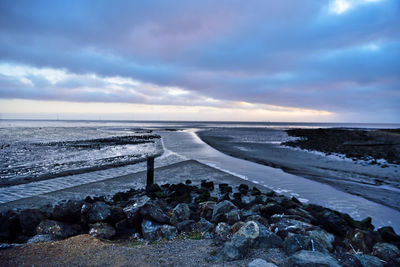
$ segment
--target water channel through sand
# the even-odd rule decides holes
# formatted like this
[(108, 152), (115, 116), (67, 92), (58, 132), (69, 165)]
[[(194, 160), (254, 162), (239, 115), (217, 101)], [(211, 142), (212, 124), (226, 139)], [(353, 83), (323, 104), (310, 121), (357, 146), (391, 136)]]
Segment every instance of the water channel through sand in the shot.
[[(230, 173), (242, 178), (272, 189), (282, 194), (294, 196), (305, 202), (314, 203), (349, 214), (356, 219), (360, 219), (371, 216), (376, 227), (391, 225), (396, 231), (400, 233), (400, 212), (357, 196), (346, 193), (335, 189), (330, 186), (294, 175), (286, 173), (281, 170), (226, 155), (218, 151), (201, 141), (193, 130), (170, 132), (160, 132), (165, 152), (162, 156), (156, 159), (156, 168), (188, 159), (193, 159), (210, 166)], [(50, 192), (96, 181), (104, 180), (126, 174), (145, 170), (145, 164), (141, 163), (134, 165), (121, 167), (113, 169), (63, 177), (49, 180), (4, 188), (0, 188), (0, 204), (15, 200)]]

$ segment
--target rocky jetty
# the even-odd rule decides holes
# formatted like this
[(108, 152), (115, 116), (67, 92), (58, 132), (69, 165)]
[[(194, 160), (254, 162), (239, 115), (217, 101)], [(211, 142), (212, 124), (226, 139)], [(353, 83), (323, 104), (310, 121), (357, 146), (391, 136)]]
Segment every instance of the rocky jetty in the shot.
[[(289, 198), (271, 191), (263, 192), (256, 187), (250, 188), (244, 184), (234, 188), (227, 184), (216, 185), (212, 182), (204, 181), (199, 185), (193, 185), (189, 179), (185, 183), (160, 185), (155, 184), (144, 190), (132, 190), (125, 192), (120, 192), (110, 197), (88, 197), (83, 200), (72, 200), (34, 209), (10, 210), (0, 214), (0, 247), (5, 249), (28, 243), (45, 242), (63, 239), (80, 234), (89, 234), (97, 238), (111, 240), (136, 240), (136, 242), (157, 242), (163, 239), (172, 240), (187, 237), (202, 239), (211, 239), (219, 248), (207, 258), (210, 264), (245, 259), (250, 259), (249, 266), (400, 266), (400, 238), (390, 226), (374, 230), (370, 217), (358, 222), (348, 215), (316, 205), (302, 203), (295, 198)], [(279, 256), (279, 261), (268, 260), (253, 256), (261, 254), (253, 251), (272, 251)]]

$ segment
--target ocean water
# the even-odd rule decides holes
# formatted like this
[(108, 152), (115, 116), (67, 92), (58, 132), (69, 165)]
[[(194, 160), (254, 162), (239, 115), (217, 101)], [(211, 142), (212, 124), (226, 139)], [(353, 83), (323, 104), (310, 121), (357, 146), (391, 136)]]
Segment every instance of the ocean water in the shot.
[(309, 127), (315, 128), (336, 127), (359, 128), (400, 128), (399, 124), (347, 124), (285, 123), (191, 122), (145, 122), (123, 121), (34, 121), (0, 120), (0, 179), (9, 180), (43, 176), (45, 180), (0, 188), (0, 203), (6, 203), (15, 200), (131, 173), (146, 170), (146, 162), (135, 162), (149, 155), (161, 155), (154, 161), (157, 168), (190, 159), (194, 159), (208, 165), (290, 196), (294, 196), (305, 202), (317, 204), (348, 213), (358, 220), (372, 215), (375, 226), (391, 225), (400, 232), (400, 212), (356, 196), (339, 191), (327, 185), (286, 173), (281, 170), (227, 156), (202, 142), (195, 132), (202, 129), (218, 129), (222, 136), (228, 136), (234, 141), (261, 143), (280, 143), (290, 139), (284, 130), (290, 128), (298, 127), (302, 128)]
[(290, 128), (346, 127), (351, 128), (396, 128), (400, 126), (395, 124), (369, 124), (295, 123), (215, 122), (174, 122), (98, 121), (54, 121), (12, 120), (0, 120), (0, 180), (10, 180), (36, 177), (48, 179), (70, 175), (87, 173), (104, 169), (116, 168), (116, 174), (121, 174), (117, 168), (137, 162), (152, 154), (158, 155), (163, 153), (162, 141), (155, 136), (159, 130), (192, 129), (207, 129), (218, 128), (222, 136), (229, 136), (230, 128), (235, 128), (236, 133), (240, 130), (240, 135), (236, 134), (231, 136), (234, 141), (264, 143), (279, 143), (294, 139), (286, 134), (284, 130)]

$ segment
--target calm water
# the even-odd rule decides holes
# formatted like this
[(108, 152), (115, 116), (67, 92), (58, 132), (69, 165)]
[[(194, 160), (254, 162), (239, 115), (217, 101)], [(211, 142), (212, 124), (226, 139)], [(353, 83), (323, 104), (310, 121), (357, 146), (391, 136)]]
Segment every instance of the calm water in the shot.
[[(130, 173), (145, 170), (145, 164), (128, 164), (131, 160), (153, 153), (164, 153), (156, 161), (156, 166), (164, 166), (188, 159), (194, 159), (211, 166), (221, 169), (288, 195), (293, 195), (303, 200), (346, 212), (356, 218), (372, 216), (375, 226), (392, 225), (398, 232), (400, 225), (400, 213), (391, 209), (356, 196), (341, 192), (326, 185), (289, 174), (277, 169), (230, 157), (217, 151), (201, 141), (195, 134), (195, 129), (213, 128), (217, 127), (236, 128), (241, 132), (241, 141), (278, 143), (289, 139), (283, 130), (289, 128), (299, 127), (303, 128), (336, 127), (361, 128), (400, 128), (400, 124), (336, 124), (298, 123), (243, 123), (211, 122), (137, 122), (95, 121), (20, 121), (2, 120), (0, 124), (0, 173), (2, 179), (29, 176), (51, 176), (58, 173), (59, 177), (43, 181), (8, 187), (0, 189), (0, 203), (31, 196)], [(151, 143), (129, 144), (115, 142), (121, 136), (161, 135), (162, 139)], [(127, 163), (127, 165), (104, 170), (95, 168), (111, 163)], [(68, 170), (82, 170), (76, 175), (66, 175)], [(260, 134), (253, 128), (263, 128)], [(178, 128), (185, 131), (171, 131)], [(107, 140), (99, 143), (99, 139)], [(245, 129), (252, 128), (251, 132)]]

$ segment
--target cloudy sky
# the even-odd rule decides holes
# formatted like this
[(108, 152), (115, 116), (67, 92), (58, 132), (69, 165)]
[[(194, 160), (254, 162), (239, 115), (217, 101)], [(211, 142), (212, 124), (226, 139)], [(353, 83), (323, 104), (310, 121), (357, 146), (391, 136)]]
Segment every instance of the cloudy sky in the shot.
[(180, 0), (120, 1), (97, 0), (89, 1), (37, 1), (0, 0), (0, 113), (2, 118), (52, 118), (81, 119), (186, 120), (296, 121), (369, 122), (400, 122), (400, 1), (396, 0), (256, 0), (248, 1), (238, 0), (200, 1)]

